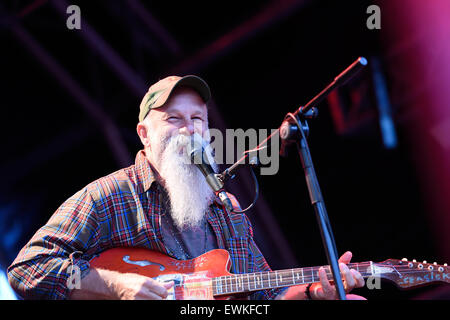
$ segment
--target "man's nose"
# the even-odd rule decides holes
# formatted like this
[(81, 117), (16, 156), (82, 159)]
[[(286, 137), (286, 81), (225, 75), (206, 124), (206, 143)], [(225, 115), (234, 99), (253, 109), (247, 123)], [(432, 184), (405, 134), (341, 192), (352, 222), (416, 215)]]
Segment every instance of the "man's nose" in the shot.
[(179, 129), (179, 133), (182, 134), (189, 135), (189, 136), (194, 134), (194, 122), (192, 121), (185, 121), (185, 122), (182, 128)]

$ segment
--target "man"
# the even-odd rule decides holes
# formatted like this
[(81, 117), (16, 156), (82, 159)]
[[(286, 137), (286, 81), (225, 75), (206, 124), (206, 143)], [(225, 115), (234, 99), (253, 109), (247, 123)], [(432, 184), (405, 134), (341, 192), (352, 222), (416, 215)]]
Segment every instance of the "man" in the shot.
[[(143, 247), (158, 251), (178, 259), (190, 259), (216, 248), (226, 249), (230, 253), (233, 273), (246, 273), (271, 270), (254, 241), (250, 222), (245, 215), (228, 212), (212, 191), (197, 167), (186, 162), (185, 146), (192, 140), (208, 140), (207, 102), (210, 98), (209, 86), (200, 78), (195, 76), (176, 77), (172, 76), (161, 80), (149, 88), (141, 103), (137, 131), (144, 148), (137, 155), (135, 164), (92, 182), (61, 205), (45, 226), (39, 229), (8, 269), (8, 275), (11, 286), (24, 298), (71, 299), (165, 299), (174, 282), (164, 283), (136, 274), (124, 274), (99, 268), (90, 268), (89, 261), (93, 256), (113, 247)], [(325, 270), (319, 270), (320, 282), (310, 286), (296, 286), (285, 289), (262, 290), (251, 294), (251, 299), (333, 299), (337, 297), (335, 289), (327, 280)], [(359, 273), (346, 267), (352, 257), (349, 251), (340, 258), (346, 290), (364, 285), (364, 281)], [(68, 282), (74, 265), (80, 269), (81, 282), (78, 288), (68, 288)], [(237, 201), (230, 195), (237, 208)]]

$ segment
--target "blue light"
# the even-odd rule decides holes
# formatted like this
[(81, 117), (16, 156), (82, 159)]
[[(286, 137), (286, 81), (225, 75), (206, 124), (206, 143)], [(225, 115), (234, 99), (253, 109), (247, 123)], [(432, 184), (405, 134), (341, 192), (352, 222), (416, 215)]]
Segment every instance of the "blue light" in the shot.
[(10, 286), (7, 280), (7, 278), (5, 272), (2, 270), (0, 270), (0, 300), (17, 300), (17, 298), (14, 292)]
[(365, 66), (365, 64), (366, 66), (368, 62), (366, 58), (362, 57), (361, 56), (359, 60), (360, 64), (361, 64)]

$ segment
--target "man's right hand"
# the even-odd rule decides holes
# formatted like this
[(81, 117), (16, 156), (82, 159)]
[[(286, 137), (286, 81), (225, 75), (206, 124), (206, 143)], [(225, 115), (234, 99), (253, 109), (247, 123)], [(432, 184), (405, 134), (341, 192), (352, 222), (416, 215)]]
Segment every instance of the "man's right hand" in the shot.
[(174, 282), (162, 283), (150, 278), (136, 274), (129, 273), (118, 275), (112, 285), (112, 290), (118, 299), (125, 300), (158, 300), (167, 298), (168, 294), (168, 289), (174, 286)]
[(125, 300), (156, 300), (165, 299), (168, 295), (168, 289), (174, 286), (174, 282), (162, 283), (148, 277), (132, 273), (119, 273), (119, 272), (93, 268), (81, 281), (80, 289), (73, 289), (68, 297), (71, 299), (104, 299), (102, 300), (110, 299), (114, 300), (118, 299)]

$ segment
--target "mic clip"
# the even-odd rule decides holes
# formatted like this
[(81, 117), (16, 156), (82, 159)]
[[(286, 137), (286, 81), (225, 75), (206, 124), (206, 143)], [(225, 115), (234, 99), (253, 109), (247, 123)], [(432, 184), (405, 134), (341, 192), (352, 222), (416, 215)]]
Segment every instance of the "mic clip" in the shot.
[[(245, 163), (238, 161), (230, 167), (226, 169), (221, 173), (220, 174), (216, 174), (217, 178), (223, 183), (224, 183), (228, 180), (233, 180), (236, 176), (235, 172), (238, 167), (244, 165)], [(258, 157), (256, 155), (251, 157), (250, 156), (248, 165), (254, 169), (259, 167), (261, 164)]]
[(287, 114), (280, 128), (280, 140), (281, 138), (280, 155), (283, 157), (287, 157), (288, 153), (287, 150), (288, 146), (299, 139), (301, 135), (300, 126), (306, 138), (309, 134), (310, 130), (307, 122), (306, 121), (307, 117), (309, 119), (316, 117), (318, 113), (315, 108), (311, 108), (308, 112), (303, 115), (301, 111), (303, 107), (299, 107), (300, 112), (296, 115), (289, 113)]

